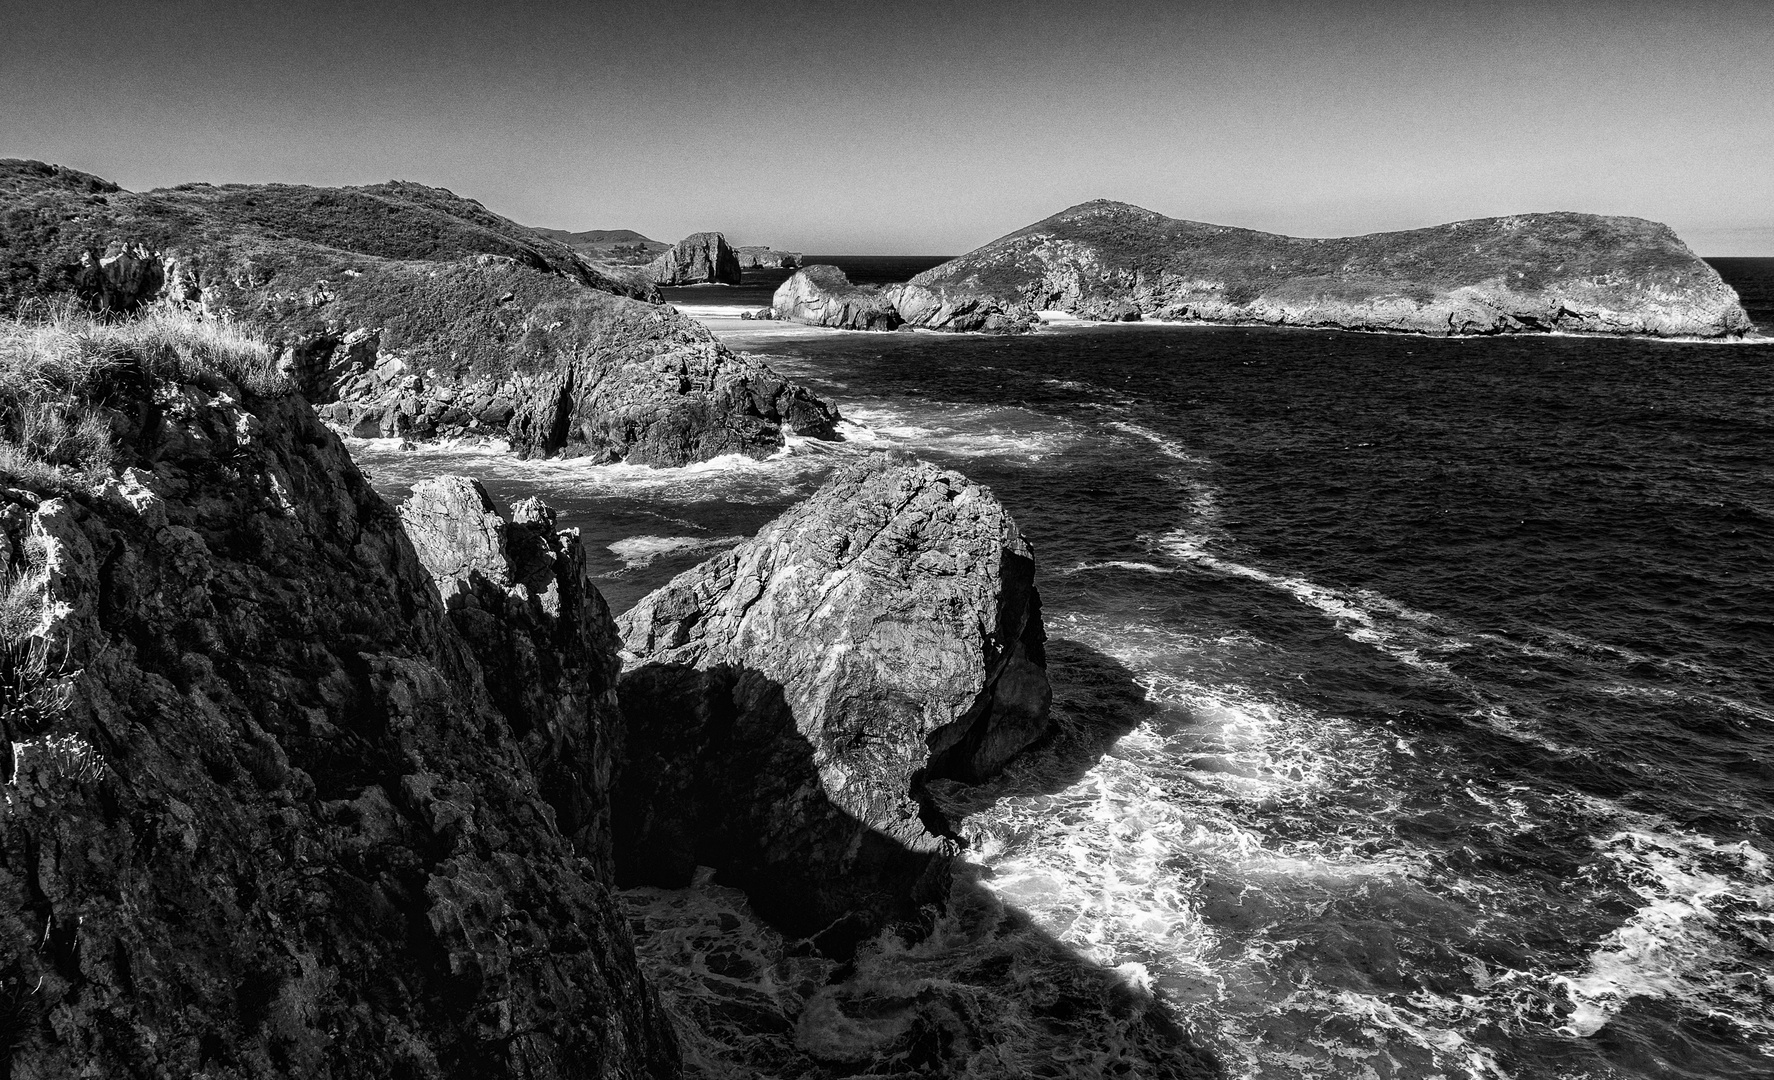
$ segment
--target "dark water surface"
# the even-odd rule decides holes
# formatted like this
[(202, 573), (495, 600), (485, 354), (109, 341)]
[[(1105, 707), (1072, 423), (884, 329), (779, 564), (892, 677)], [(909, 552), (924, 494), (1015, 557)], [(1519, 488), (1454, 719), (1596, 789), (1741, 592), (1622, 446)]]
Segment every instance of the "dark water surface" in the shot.
[[(1774, 347), (1552, 338), (1441, 340), (1258, 328), (1124, 326), (1047, 330), (1022, 338), (800, 331), (765, 324), (730, 337), (838, 404), (848, 419), (845, 444), (799, 443), (769, 462), (727, 460), (675, 471), (523, 462), (483, 452), (360, 453), (386, 491), (443, 470), (480, 474), (500, 498), (542, 493), (585, 533), (602, 587), (617, 610), (808, 494), (836, 462), (883, 447), (908, 450), (990, 484), (1037, 546), (1049, 636), (1113, 658), (1117, 668), (1052, 669), (1062, 708), (1107, 690), (1092, 679), (1132, 680), (1144, 702), (1105, 758), (1054, 794), (1002, 799), (967, 822), (972, 851), (996, 893), (1083, 957), (1155, 992), (1242, 1077), (1774, 1077)], [(1774, 295), (1774, 260), (1716, 260), (1751, 302)]]

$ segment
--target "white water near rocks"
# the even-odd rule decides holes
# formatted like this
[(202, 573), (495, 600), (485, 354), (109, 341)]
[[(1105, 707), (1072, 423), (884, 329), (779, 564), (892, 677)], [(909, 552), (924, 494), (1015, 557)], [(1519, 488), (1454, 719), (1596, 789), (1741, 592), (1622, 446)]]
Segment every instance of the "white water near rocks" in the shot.
[[(1722, 625), (1682, 624), (1696, 644), (1634, 633), (1632, 618), (1651, 626), (1665, 601), (1645, 584), (1622, 617), (1608, 579), (1560, 604), (1515, 602), (1573, 566), (1608, 557), (1650, 582), (1680, 546), (1599, 554), (1574, 532), (1523, 546), (1489, 532), (1516, 507), (1443, 505), (1439, 489), (1470, 482), (1445, 441), (1484, 439), (1408, 402), (1353, 431), (1336, 377), (1313, 385), (1311, 370), (1339, 363), (1382, 398), (1401, 369), (1373, 365), (1371, 353), (1442, 355), (1450, 400), (1496, 393), (1485, 372), (1461, 373), (1475, 351), (1521, 370), (1596, 363), (1595, 347), (1622, 350), (1579, 382), (1598, 400), (1610, 390), (1608, 365), (1638, 362), (1627, 345), (1391, 341), (1358, 347), (1331, 335), (1173, 328), (1053, 330), (1013, 342), (766, 331), (741, 323), (733, 340), (767, 344), (772, 365), (836, 400), (847, 416), (843, 443), (794, 442), (776, 457), (663, 470), (513, 460), (477, 449), (358, 449), (387, 489), (435, 471), (475, 471), (500, 495), (543, 494), (611, 554), (600, 583), (618, 608), (811, 491), (837, 459), (886, 447), (927, 456), (991, 483), (1037, 545), (1061, 722), (1082, 726), (1099, 691), (1131, 684), (1138, 703), (1098, 761), (1047, 777), (1032, 759), (963, 825), (986, 890), (1081, 958), (1156, 996), (1239, 1077), (1597, 1077), (1774, 1075), (1774, 892), (1767, 792), (1755, 786), (1773, 748), (1764, 671)], [(724, 980), (808, 1016), (787, 1039), (872, 1045), (869, 1030), (845, 1027), (824, 970), (801, 969), (735, 895), (712, 884), (686, 893), (631, 893), (631, 912), (652, 928), (642, 950), (682, 1004)], [(884, 941), (853, 976), (888, 996), (963, 964), (978, 942), (941, 934), (913, 950)], [(1643, 461), (1697, 488), (1660, 498), (1727, 508), (1749, 499), (1728, 458), (1702, 467)], [(1566, 460), (1471, 495), (1498, 500), (1582, 466), (1605, 497), (1614, 475), (1573, 442)], [(734, 1049), (714, 1039), (691, 1055), (705, 1075), (727, 1075)], [(1250, 372), (1292, 349), (1304, 357), (1287, 384)], [(1613, 508), (1567, 505), (1574, 529), (1605, 530)], [(1774, 518), (1752, 504), (1739, 517), (1752, 553)], [(1300, 504), (1361, 507), (1327, 527)], [(1570, 559), (1541, 570), (1545, 544), (1567, 544)], [(1477, 549), (1500, 561), (1478, 576), (1462, 569)], [(1754, 397), (1734, 409), (1765, 425), (1768, 403)], [(1402, 571), (1365, 553), (1381, 541)], [(1555, 426), (1522, 437), (1562, 438)]]

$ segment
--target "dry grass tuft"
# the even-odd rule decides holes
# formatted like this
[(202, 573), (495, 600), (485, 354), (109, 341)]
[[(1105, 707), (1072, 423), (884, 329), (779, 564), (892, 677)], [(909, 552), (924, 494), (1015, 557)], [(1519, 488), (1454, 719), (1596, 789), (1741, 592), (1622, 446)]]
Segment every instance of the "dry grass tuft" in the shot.
[(161, 382), (213, 382), (220, 378), (256, 395), (273, 395), (286, 390), (269, 345), (227, 322), (159, 308), (129, 321), (99, 321), (70, 303), (44, 307), (24, 318), (0, 320), (0, 477), (36, 490), (64, 490), (103, 481), (116, 463), (112, 432), (128, 387)]

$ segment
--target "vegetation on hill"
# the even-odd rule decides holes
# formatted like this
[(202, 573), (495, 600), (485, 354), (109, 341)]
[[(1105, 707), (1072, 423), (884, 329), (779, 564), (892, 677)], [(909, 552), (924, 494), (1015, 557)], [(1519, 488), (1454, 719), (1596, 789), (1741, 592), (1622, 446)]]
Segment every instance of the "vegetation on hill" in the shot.
[(576, 232), (539, 228), (531, 230), (541, 236), (564, 244), (595, 264), (609, 264), (621, 267), (644, 266), (660, 254), (671, 248), (671, 244), (652, 239), (632, 230), (591, 230)]
[(1742, 333), (1749, 327), (1732, 291), (1663, 224), (1637, 218), (1562, 212), (1468, 220), (1427, 228), (1338, 238), (1301, 238), (1171, 218), (1128, 204), (1100, 201), (1075, 206), (915, 277), (916, 284), (982, 293), (1037, 307), (1060, 307), (1093, 317), (1118, 317), (1121, 310), (1169, 318), (1203, 318), (1443, 332), (1496, 332), (1523, 328), (1636, 333)]
[(348, 272), (363, 272), (380, 260), (432, 263), (491, 255), (586, 286), (625, 294), (633, 289), (593, 270), (576, 253), (447, 190), (399, 181), (365, 187), (322, 188), (294, 185), (186, 185), (142, 193), (127, 192), (97, 177), (37, 161), (0, 160), (0, 313), (34, 298), (49, 298), (79, 289), (83, 254), (129, 243), (176, 254), (194, 286), (234, 294), (228, 300), (252, 302), (250, 294), (302, 293)]

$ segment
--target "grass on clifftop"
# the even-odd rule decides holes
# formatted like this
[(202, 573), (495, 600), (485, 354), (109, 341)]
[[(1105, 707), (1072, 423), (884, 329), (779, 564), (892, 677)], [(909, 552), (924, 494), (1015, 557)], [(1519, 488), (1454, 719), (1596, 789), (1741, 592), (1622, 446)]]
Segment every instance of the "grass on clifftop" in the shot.
[(269, 346), (230, 324), (161, 309), (129, 321), (101, 322), (68, 305), (45, 308), (33, 316), (0, 320), (0, 481), (36, 490), (58, 492), (93, 486), (107, 478), (116, 462), (115, 437), (120, 425), (127, 423), (125, 408), (156, 382), (212, 382), (219, 377), (257, 395), (280, 393), (284, 386)]

